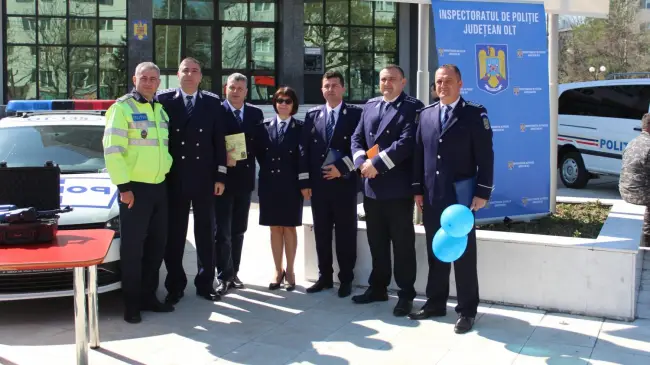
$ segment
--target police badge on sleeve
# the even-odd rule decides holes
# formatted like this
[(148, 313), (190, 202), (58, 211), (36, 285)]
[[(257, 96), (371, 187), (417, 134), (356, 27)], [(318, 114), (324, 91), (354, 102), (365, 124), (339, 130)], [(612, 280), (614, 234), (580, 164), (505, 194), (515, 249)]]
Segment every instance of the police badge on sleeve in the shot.
[(486, 130), (490, 130), (491, 127), (490, 124), (487, 114), (483, 113), (481, 115), (484, 127)]

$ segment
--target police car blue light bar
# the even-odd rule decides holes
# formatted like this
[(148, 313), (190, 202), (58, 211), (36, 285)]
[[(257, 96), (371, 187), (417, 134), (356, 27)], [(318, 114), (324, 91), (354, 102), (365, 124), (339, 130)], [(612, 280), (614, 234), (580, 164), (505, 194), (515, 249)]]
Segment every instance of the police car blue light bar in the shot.
[(10, 100), (7, 105), (6, 112), (10, 113), (23, 112), (50, 111), (83, 110), (107, 110), (116, 100)]

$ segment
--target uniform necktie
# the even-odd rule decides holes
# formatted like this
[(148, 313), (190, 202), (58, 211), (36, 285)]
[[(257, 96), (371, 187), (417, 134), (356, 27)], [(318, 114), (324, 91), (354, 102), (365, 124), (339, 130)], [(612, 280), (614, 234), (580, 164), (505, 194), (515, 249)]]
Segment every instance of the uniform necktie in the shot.
[(443, 107), (444, 111), (442, 121), (442, 129), (444, 130), (448, 121), (449, 117), (450, 109), (451, 111), (451, 106), (447, 105), (446, 105)]
[(335, 123), (334, 114), (334, 110), (332, 110), (331, 112), (330, 110), (329, 120), (326, 126), (327, 142), (329, 143), (332, 137), (334, 130)]
[(283, 139), (284, 135), (284, 128), (285, 122), (283, 121), (281, 122), (280, 123), (278, 133), (278, 141), (281, 143)]
[(388, 103), (384, 101), (381, 101), (379, 111), (379, 120), (381, 121), (382, 118), (385, 110), (388, 106)]
[(242, 121), (240, 114), (241, 116), (241, 110), (238, 110), (238, 109), (234, 111), (235, 116), (237, 121), (240, 125), (243, 123), (243, 119)]
[(187, 99), (186, 108), (188, 116), (191, 116), (193, 111), (194, 106), (192, 101), (193, 97), (192, 95), (187, 95), (186, 98)]

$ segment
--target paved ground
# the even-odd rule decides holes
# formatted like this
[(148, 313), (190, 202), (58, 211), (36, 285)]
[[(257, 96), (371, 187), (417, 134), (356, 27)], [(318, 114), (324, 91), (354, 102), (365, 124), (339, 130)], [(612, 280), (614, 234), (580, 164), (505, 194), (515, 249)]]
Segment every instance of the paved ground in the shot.
[[(650, 364), (650, 320), (639, 320), (629, 323), (485, 304), (481, 306), (474, 331), (465, 335), (454, 335), (453, 300), (449, 304), (449, 314), (441, 320), (412, 321), (392, 316), (391, 311), (396, 301), (394, 297), (387, 303), (368, 305), (354, 305), (349, 298), (339, 299), (334, 291), (307, 295), (303, 289), (310, 283), (300, 282), (296, 292), (267, 291), (272, 272), (267, 228), (257, 226), (257, 212), (253, 209), (244, 250), (241, 278), (247, 285), (247, 289), (231, 292), (222, 302), (212, 303), (196, 298), (190, 285), (174, 313), (164, 314), (145, 313), (141, 325), (131, 325), (122, 321), (119, 292), (100, 295), (100, 334), (102, 349), (90, 352), (91, 364), (200, 364), (247, 364), (258, 365), (287, 364), (409, 364), (473, 365), (528, 364), (622, 364), (637, 365)], [(74, 364), (73, 304), (70, 298), (0, 304), (0, 364)], [(194, 246), (190, 230), (185, 260), (189, 274), (196, 274)], [(301, 278), (302, 246), (298, 252), (297, 276)], [(416, 307), (423, 303), (422, 298), (417, 298)]]

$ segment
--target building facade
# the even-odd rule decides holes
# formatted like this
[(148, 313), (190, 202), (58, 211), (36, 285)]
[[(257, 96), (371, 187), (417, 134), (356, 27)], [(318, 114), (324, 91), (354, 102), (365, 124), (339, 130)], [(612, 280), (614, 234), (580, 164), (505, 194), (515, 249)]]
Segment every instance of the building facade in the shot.
[[(326, 70), (339, 70), (346, 76), (347, 102), (362, 103), (378, 94), (378, 72), (387, 63), (396, 63), (402, 66), (408, 78), (407, 92), (414, 94), (417, 56), (417, 5), (384, 1), (344, 0), (1, 0), (3, 29), (2, 38), (2, 103), (15, 99), (113, 99), (127, 92), (132, 86), (131, 77), (137, 64), (144, 61), (154, 61), (162, 70), (161, 88), (178, 87), (176, 72), (181, 59), (188, 56), (196, 57), (203, 65), (203, 88), (222, 95), (226, 78), (232, 72), (241, 72), (249, 77), (249, 101), (256, 104), (268, 104), (277, 86), (288, 85), (296, 89), (303, 104), (323, 103), (319, 81)], [(430, 70), (436, 65), (435, 52), (430, 55)]]

